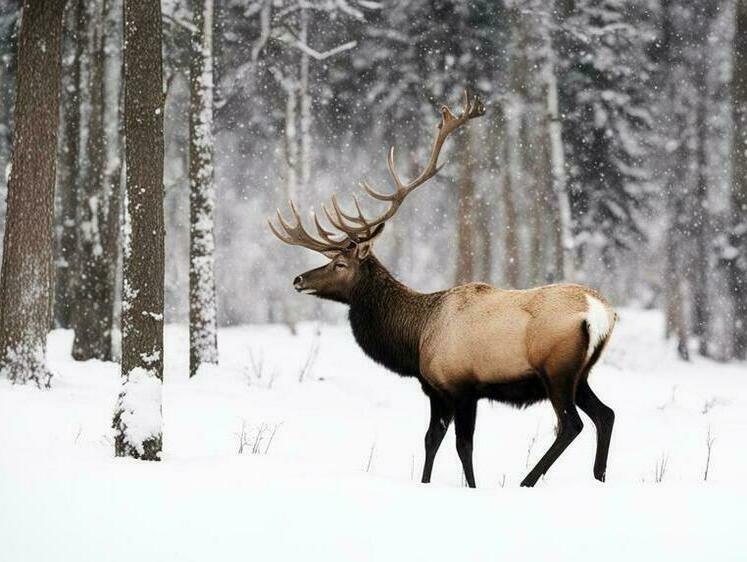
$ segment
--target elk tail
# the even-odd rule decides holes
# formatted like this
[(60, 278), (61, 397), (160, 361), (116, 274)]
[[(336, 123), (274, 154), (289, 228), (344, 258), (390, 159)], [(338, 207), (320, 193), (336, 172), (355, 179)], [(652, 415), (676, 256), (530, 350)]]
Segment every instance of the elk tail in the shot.
[[(584, 327), (588, 337), (588, 346), (586, 356), (587, 364), (592, 364), (596, 362), (605, 346), (615, 324), (617, 317), (616, 313), (608, 306), (603, 303), (597, 298), (587, 294), (586, 296), (588, 307), (584, 320)], [(593, 362), (589, 361), (593, 358)]]

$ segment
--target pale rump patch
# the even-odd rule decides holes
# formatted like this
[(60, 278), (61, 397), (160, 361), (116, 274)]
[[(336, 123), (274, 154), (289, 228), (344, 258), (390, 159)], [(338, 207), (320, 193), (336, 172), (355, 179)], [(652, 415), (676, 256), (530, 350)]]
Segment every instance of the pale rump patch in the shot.
[(589, 332), (589, 344), (586, 358), (589, 359), (597, 347), (610, 333), (612, 326), (611, 316), (610, 313), (603, 303), (596, 298), (587, 294), (586, 297), (588, 305), (588, 310), (585, 316)]

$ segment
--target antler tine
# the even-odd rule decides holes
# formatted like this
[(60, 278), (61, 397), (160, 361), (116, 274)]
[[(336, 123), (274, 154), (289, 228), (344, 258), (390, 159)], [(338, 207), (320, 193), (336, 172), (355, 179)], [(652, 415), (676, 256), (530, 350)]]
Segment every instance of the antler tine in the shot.
[(365, 221), (356, 198), (353, 196), (358, 213), (358, 217), (353, 216), (348, 214), (343, 211), (337, 199), (336, 194), (333, 194), (331, 198), (333, 206), (337, 215), (341, 218), (344, 225), (344, 221), (347, 221), (360, 224), (363, 224)]
[(343, 242), (332, 237), (335, 234), (323, 228), (315, 211), (312, 209), (312, 217), (316, 228), (319, 235), (326, 241), (333, 244), (337, 244)]
[(344, 232), (344, 226), (342, 226), (340, 220), (334, 218), (326, 206), (322, 202), (321, 207), (329, 222), (337, 229)]
[(363, 189), (373, 198), (382, 201), (390, 201), (391, 195), (379, 193), (372, 188), (368, 182), (364, 181), (359, 182), (359, 186)]
[[(267, 221), (268, 225), (275, 236), (282, 241), (288, 244), (293, 244), (293, 243), (290, 239), (285, 236), (281, 235), (278, 230), (277, 231), (274, 225), (273, 226), (272, 220), (268, 218)], [(278, 212), (279, 214), (279, 209)]]
[[(287, 244), (302, 246), (315, 251), (322, 252), (343, 249), (346, 245), (346, 241), (338, 241), (331, 238), (331, 233), (322, 234), (320, 229), (320, 234), (324, 240), (319, 240), (308, 233), (304, 227), (300, 214), (293, 201), (289, 201), (289, 206), (295, 222), (295, 226), (291, 226), (285, 219), (278, 208), (276, 213), (278, 220), (286, 235), (281, 234), (275, 227), (271, 220), (268, 219), (268, 224), (274, 235)], [(314, 216), (317, 227), (320, 228), (318, 221)]]
[(275, 210), (279, 221), (281, 225), (288, 235), (290, 237), (295, 227), (291, 227), (285, 220), (279, 208)]

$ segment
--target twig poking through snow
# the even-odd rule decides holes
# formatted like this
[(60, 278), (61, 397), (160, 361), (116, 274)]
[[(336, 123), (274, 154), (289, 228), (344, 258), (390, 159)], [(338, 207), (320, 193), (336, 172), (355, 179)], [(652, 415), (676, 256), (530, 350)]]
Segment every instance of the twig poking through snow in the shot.
[(366, 472), (370, 472), (372, 465), (374, 454), (376, 443), (377, 442), (373, 441), (371, 447), (370, 451), (366, 468)]
[(711, 410), (717, 406), (721, 406), (728, 405), (728, 401), (722, 399), (718, 397), (714, 397), (705, 401), (702, 412), (703, 416), (704, 415), (708, 414)]
[[(237, 453), (240, 455), (244, 454), (245, 450), (249, 449), (251, 454), (256, 455), (260, 454), (267, 455), (273, 442), (275, 436), (282, 422), (272, 426), (263, 423), (257, 429), (252, 438), (249, 435), (246, 429), (246, 422), (242, 421), (241, 429), (237, 436), (239, 440), (239, 444)], [(263, 450), (262, 444), (269, 431), (269, 437)]]
[(708, 479), (711, 458), (712, 448), (715, 441), (715, 437), (712, 437), (711, 431), (711, 427), (709, 425), (706, 440), (706, 445), (707, 451), (706, 462), (704, 472), (704, 481), (707, 481)]
[(669, 406), (674, 404), (675, 403), (676, 395), (677, 385), (673, 385), (671, 395), (669, 401), (666, 402), (659, 406), (658, 407), (659, 410), (663, 410), (667, 408)]
[(527, 452), (525, 462), (525, 468), (529, 468), (530, 461), (532, 452), (535, 445), (538, 439), (539, 435), (539, 425), (538, 423), (534, 434), (531, 438), (528, 444), (527, 448)]
[(310, 373), (318, 356), (320, 344), (320, 338), (319, 331), (316, 331), (309, 350), (309, 351), (302, 367), (299, 373), (298, 381), (302, 382)]
[(666, 454), (662, 454), (661, 458), (657, 462), (656, 464), (654, 477), (656, 483), (661, 483), (665, 476), (667, 468), (668, 462), (668, 457)]

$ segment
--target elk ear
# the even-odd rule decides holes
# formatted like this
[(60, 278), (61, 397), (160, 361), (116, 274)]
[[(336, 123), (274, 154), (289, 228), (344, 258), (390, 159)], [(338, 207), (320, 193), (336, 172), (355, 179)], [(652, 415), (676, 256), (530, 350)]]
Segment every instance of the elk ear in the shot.
[(385, 225), (382, 223), (375, 227), (372, 234), (366, 241), (358, 243), (356, 247), (356, 255), (359, 260), (363, 260), (370, 255), (375, 239), (382, 233)]

